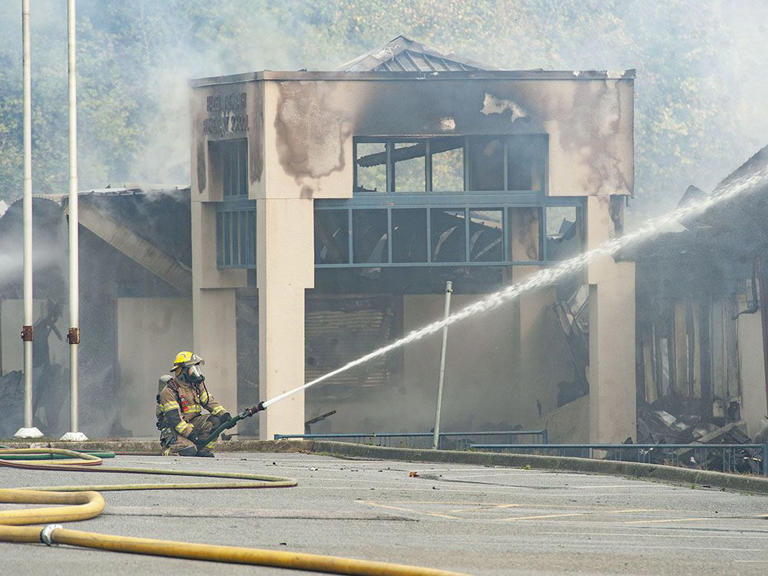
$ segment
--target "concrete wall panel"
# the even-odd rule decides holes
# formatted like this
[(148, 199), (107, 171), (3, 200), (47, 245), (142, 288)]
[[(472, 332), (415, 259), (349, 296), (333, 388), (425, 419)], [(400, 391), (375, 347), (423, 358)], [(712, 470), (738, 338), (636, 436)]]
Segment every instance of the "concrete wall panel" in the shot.
[(766, 405), (766, 397), (765, 374), (763, 358), (763, 342), (761, 318), (760, 312), (753, 314), (739, 316), (738, 323), (738, 334), (740, 367), (742, 394), (741, 417), (747, 424), (747, 433), (752, 437), (761, 430), (761, 419), (766, 417), (767, 412)]
[(205, 359), (204, 373), (209, 384), (209, 392), (232, 413), (238, 410), (237, 397), (237, 349), (236, 326), (236, 295), (233, 289), (203, 289), (193, 292), (193, 307), (195, 322), (193, 331), (194, 339), (194, 351)]
[[(158, 298), (152, 299), (130, 298), (119, 298), (117, 302), (117, 331), (119, 374), (119, 414), (121, 424), (136, 436), (146, 437), (159, 435), (155, 425), (155, 400), (160, 376), (168, 373), (178, 351), (192, 349), (192, 317), (189, 298)], [(81, 398), (81, 403), (88, 403), (88, 398)]]
[(548, 434), (548, 442), (555, 444), (561, 443), (582, 444), (589, 443), (589, 395), (585, 395), (555, 410), (548, 415), (546, 421), (546, 427)]

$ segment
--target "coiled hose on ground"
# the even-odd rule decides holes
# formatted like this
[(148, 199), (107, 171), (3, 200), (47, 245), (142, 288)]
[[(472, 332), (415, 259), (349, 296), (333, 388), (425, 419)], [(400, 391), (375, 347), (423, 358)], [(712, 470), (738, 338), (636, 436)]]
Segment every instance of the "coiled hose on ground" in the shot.
[[(55, 504), (60, 506), (53, 507), (0, 511), (0, 542), (63, 544), (106, 550), (220, 562), (261, 565), (301, 570), (363, 576), (461, 576), (454, 572), (397, 564), (310, 554), (118, 536), (66, 529), (54, 523), (89, 519), (98, 516), (106, 504), (99, 491), (185, 489), (256, 489), (297, 486), (295, 479), (250, 474), (215, 472), (196, 472), (147, 468), (104, 467), (96, 469), (101, 463), (101, 457), (86, 453), (52, 448), (27, 448), (23, 449), (0, 449), (0, 465), (28, 469), (106, 472), (126, 474), (151, 474), (225, 479), (217, 482), (103, 485), (95, 486), (58, 486), (29, 489), (0, 489), (0, 503), (27, 504)], [(23, 460), (35, 455), (41, 458), (32, 462)], [(28, 526), (32, 524), (46, 524), (43, 526)], [(42, 464), (42, 458), (51, 461)]]

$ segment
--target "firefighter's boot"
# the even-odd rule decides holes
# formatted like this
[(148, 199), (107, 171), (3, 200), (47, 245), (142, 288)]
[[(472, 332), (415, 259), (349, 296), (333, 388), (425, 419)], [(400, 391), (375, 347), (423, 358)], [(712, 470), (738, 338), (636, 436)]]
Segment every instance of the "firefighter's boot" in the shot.
[(187, 446), (178, 451), (179, 456), (193, 456), (198, 455), (198, 451), (196, 447), (194, 446)]

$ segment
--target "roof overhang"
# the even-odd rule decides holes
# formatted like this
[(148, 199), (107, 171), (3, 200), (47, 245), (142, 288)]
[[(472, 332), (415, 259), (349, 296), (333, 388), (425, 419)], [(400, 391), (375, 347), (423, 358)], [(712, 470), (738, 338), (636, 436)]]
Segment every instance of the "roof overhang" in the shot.
[(193, 79), (188, 84), (193, 88), (260, 81), (393, 81), (416, 80), (422, 81), (499, 80), (538, 81), (580, 81), (635, 80), (635, 69), (620, 71), (562, 71), (540, 70), (498, 70), (464, 71), (404, 72), (354, 72), (332, 71), (263, 71), (240, 74)]

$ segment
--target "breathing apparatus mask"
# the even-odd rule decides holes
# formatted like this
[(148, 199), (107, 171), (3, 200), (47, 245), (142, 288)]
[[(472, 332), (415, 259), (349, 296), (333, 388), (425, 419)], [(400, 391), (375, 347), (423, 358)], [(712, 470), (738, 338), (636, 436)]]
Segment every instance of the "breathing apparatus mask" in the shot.
[(204, 377), (198, 365), (191, 365), (186, 370), (186, 377), (189, 383), (198, 386), (204, 382)]

